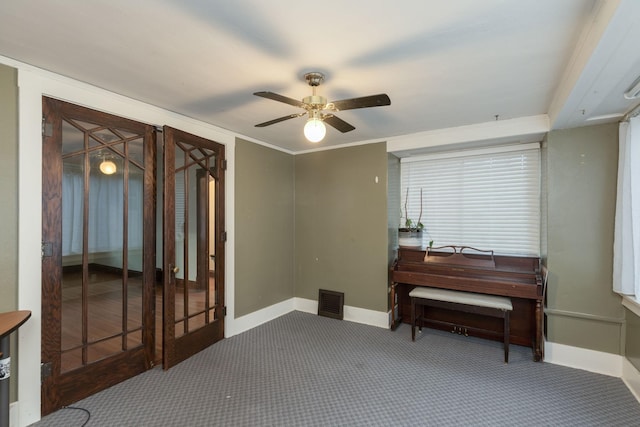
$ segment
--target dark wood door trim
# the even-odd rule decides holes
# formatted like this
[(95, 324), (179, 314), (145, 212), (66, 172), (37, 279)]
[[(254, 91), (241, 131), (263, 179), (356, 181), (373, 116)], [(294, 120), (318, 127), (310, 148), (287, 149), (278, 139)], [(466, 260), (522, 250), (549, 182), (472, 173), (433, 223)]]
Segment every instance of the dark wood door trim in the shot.
[(61, 227), (54, 224), (61, 224), (62, 218), (62, 150), (61, 144), (57, 143), (62, 137), (62, 126), (60, 117), (59, 104), (46, 96), (43, 100), (43, 123), (50, 130), (43, 135), (43, 180), (42, 184), (43, 198), (43, 228), (42, 233), (43, 245), (49, 245), (49, 257), (42, 257), (42, 333), (41, 360), (43, 364), (50, 363), (52, 376), (45, 377), (42, 381), (42, 414), (46, 415), (62, 406), (57, 385), (57, 375), (59, 375), (61, 362), (58, 354), (61, 344), (61, 294), (58, 287), (62, 280), (62, 269), (57, 267), (62, 265), (62, 253), (61, 249), (62, 231)]

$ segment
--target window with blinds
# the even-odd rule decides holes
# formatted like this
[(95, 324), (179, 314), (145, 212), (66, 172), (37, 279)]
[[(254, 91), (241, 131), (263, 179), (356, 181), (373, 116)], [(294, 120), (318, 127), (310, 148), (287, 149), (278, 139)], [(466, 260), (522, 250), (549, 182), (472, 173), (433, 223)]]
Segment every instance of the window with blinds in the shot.
[(404, 224), (407, 216), (416, 223), (420, 215), (420, 192), (422, 188), (422, 222), (425, 227), (423, 235), (423, 246), (433, 239), (435, 246), (454, 245), (469, 246), (480, 249), (493, 249), (496, 254), (530, 256), (540, 256), (540, 149), (538, 143), (468, 151), (444, 153), (401, 159), (401, 185), (402, 203), (400, 207), (402, 215), (400, 227)]

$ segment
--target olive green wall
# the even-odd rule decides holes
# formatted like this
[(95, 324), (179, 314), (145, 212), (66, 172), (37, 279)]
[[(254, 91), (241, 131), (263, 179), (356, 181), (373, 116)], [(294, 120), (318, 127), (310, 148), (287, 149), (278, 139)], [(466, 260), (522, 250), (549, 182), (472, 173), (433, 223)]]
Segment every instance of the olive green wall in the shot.
[(237, 139), (235, 150), (235, 318), (289, 299), (294, 297), (293, 265), (294, 257), (294, 156), (242, 140)]
[(401, 176), (400, 159), (394, 155), (389, 153), (387, 157), (387, 169), (388, 173), (387, 182), (387, 199), (388, 197), (387, 215), (388, 219), (387, 224), (388, 228), (387, 232), (388, 236), (388, 254), (389, 262), (388, 266), (390, 267), (397, 256), (398, 238), (398, 229), (401, 219)]
[(297, 155), (295, 159), (295, 218), (296, 222), (295, 229), (295, 296), (317, 301), (319, 288), (345, 293), (345, 305), (383, 312), (387, 311), (387, 158), (385, 142)]
[(630, 362), (634, 365), (636, 369), (640, 370), (640, 318), (628, 309), (625, 309), (626, 326), (625, 347), (625, 355)]
[(620, 297), (612, 291), (612, 268), (614, 221), (617, 172), (618, 140), (617, 123), (550, 132), (547, 139), (547, 167), (546, 176), (548, 180), (547, 209), (548, 234), (547, 239), (547, 263), (549, 271), (547, 322), (548, 320), (548, 340), (552, 342), (617, 354), (622, 352), (622, 338), (623, 310)]
[[(2, 280), (0, 284), (0, 312), (17, 310), (18, 257), (18, 150), (18, 103), (17, 70), (4, 65), (0, 64), (0, 149), (2, 153), (0, 157), (0, 211), (0, 248), (0, 271), (2, 271)], [(17, 381), (14, 376), (17, 371), (16, 333), (11, 336), (10, 347), (12, 351), (12, 368), (14, 380), (10, 382), (11, 401), (15, 401)]]

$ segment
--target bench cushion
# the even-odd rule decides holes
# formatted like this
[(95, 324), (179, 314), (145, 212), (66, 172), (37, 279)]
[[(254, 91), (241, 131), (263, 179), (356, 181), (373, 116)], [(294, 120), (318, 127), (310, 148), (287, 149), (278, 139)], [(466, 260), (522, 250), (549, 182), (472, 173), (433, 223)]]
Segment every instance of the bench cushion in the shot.
[(443, 289), (426, 287), (415, 287), (409, 294), (410, 297), (443, 301), (461, 304), (499, 309), (503, 310), (512, 311), (513, 307), (510, 298), (499, 296)]

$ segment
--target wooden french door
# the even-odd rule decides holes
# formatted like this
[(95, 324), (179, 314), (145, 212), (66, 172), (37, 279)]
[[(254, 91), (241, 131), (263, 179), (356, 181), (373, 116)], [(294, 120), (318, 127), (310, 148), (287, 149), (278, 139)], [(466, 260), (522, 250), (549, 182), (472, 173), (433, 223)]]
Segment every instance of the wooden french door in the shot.
[(42, 414), (46, 414), (149, 369), (152, 365), (154, 349), (155, 213), (155, 132), (152, 126), (44, 97), (43, 107), (42, 340), (43, 381), (42, 386)]
[(164, 126), (164, 207), (163, 312), (163, 368), (167, 369), (216, 342), (224, 338), (224, 182), (224, 145), (175, 129)]

